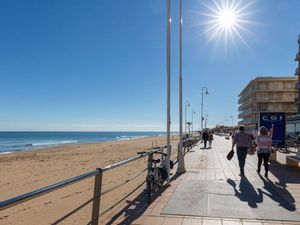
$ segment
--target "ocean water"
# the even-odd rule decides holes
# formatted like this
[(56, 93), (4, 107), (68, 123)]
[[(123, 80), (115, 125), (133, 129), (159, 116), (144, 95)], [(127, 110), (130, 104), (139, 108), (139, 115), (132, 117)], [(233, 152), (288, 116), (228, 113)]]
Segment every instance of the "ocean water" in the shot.
[(6, 154), (17, 151), (21, 151), (34, 149), (38, 149), (63, 145), (80, 143), (97, 142), (113, 141), (134, 139), (139, 138), (152, 136), (156, 136), (165, 135), (165, 132), (0, 132), (0, 154)]

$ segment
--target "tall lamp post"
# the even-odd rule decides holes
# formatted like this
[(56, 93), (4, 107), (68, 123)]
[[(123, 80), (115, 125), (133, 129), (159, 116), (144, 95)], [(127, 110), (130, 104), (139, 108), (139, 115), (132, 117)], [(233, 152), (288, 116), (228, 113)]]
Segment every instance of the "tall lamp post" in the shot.
[(230, 117), (232, 121), (232, 128), (234, 125), (234, 118), (232, 114)]
[(203, 99), (204, 93), (206, 95), (210, 94), (208, 92), (208, 88), (206, 87), (202, 87), (202, 92), (201, 107), (201, 132), (203, 128), (203, 119), (204, 121), (203, 112)]
[(191, 123), (192, 129), (191, 128), (192, 132), (192, 136), (193, 134), (193, 130), (194, 132), (193, 127), (193, 120), (195, 113), (195, 111), (192, 111), (191, 119), (192, 119)]
[[(182, 122), (182, 0), (180, 0), (180, 17), (179, 24), (180, 28), (179, 41), (180, 52), (179, 57), (179, 82), (179, 122), (180, 138), (180, 142), (178, 150), (177, 159), (178, 163), (177, 174), (181, 174), (186, 172), (185, 168), (183, 150), (183, 141)], [(185, 124), (186, 122), (186, 117), (185, 119)], [(186, 128), (186, 123), (185, 126)]]
[(168, 176), (167, 181), (167, 185), (170, 185), (170, 157), (171, 153), (170, 136), (171, 114), (170, 116), (170, 71), (171, 51), (171, 0), (167, 0), (167, 38), (166, 43), (167, 41), (167, 47), (166, 49), (167, 55), (166, 59), (167, 63), (167, 109), (167, 149), (166, 164), (166, 168)]
[(189, 101), (185, 101), (185, 133), (187, 133), (186, 130), (187, 124), (187, 120), (186, 122), (187, 116), (186, 117), (187, 114), (187, 107), (190, 107), (190, 102)]

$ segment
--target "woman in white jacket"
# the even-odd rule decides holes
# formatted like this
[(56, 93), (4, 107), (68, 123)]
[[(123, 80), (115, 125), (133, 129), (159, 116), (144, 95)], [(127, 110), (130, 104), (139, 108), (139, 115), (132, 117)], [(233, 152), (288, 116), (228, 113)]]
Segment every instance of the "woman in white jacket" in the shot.
[(260, 126), (259, 134), (256, 139), (257, 148), (258, 162), (257, 173), (260, 173), (262, 161), (264, 161), (265, 173), (265, 177), (268, 177), (269, 166), (268, 163), (271, 151), (272, 143), (272, 137), (268, 134), (268, 130), (266, 127), (262, 126), (261, 128)]

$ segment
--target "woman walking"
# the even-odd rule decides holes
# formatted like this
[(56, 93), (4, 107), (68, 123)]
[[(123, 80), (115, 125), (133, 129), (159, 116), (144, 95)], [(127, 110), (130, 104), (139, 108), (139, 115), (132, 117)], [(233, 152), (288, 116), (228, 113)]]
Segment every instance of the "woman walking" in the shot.
[(269, 169), (268, 161), (270, 156), (272, 144), (272, 139), (270, 135), (268, 134), (268, 130), (266, 127), (262, 126), (259, 131), (259, 134), (256, 139), (257, 148), (258, 162), (257, 173), (260, 173), (262, 161), (264, 161), (265, 173), (265, 177), (268, 177), (268, 173)]
[(209, 148), (212, 148), (213, 134), (211, 131), (209, 131), (208, 136)]

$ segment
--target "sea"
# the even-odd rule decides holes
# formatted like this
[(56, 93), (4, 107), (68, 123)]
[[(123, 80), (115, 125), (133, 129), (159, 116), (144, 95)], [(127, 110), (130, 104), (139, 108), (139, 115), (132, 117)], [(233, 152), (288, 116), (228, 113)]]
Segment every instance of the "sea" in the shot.
[(8, 154), (13, 152), (30, 150), (46, 148), (64, 145), (84, 143), (98, 142), (117, 141), (134, 139), (153, 136), (161, 136), (166, 134), (166, 132), (0, 132), (0, 154)]

